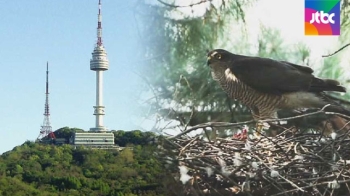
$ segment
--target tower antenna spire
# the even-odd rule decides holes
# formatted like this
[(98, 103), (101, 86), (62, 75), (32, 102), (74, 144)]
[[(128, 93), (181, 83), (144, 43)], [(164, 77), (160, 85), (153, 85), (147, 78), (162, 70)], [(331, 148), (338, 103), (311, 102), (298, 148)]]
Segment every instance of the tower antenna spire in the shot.
[[(49, 93), (49, 82), (48, 77), (49, 73), (48, 68), (48, 61), (47, 63), (46, 78), (46, 95), (50, 94)], [(45, 113), (49, 114), (49, 110), (46, 111), (45, 109)], [(47, 98), (48, 100), (48, 95)], [(49, 109), (48, 107), (47, 109)]]
[(97, 34), (97, 45), (100, 46), (103, 44), (102, 41), (102, 22), (101, 7), (101, 0), (99, 0), (98, 9), (99, 9), (98, 12), (98, 19)]
[(40, 140), (47, 136), (49, 138), (54, 139), (55, 137), (54, 132), (53, 134), (52, 129), (50, 121), (49, 103), (49, 78), (48, 63), (47, 61), (46, 72), (46, 94), (45, 92), (46, 97), (45, 101), (44, 118), (43, 124), (41, 127), (40, 133), (37, 139), (38, 140)]
[(98, 24), (97, 31), (97, 44), (96, 44), (92, 53), (92, 58), (90, 61), (90, 70), (95, 71), (96, 73), (96, 104), (94, 107), (94, 114), (96, 119), (95, 123), (95, 127), (94, 127), (89, 130), (96, 132), (106, 132), (107, 128), (105, 127), (103, 122), (103, 118), (105, 114), (105, 108), (103, 104), (103, 72), (109, 69), (109, 62), (107, 58), (107, 53), (102, 43), (102, 26), (101, 21), (102, 17), (101, 12), (101, 0), (99, 0)]

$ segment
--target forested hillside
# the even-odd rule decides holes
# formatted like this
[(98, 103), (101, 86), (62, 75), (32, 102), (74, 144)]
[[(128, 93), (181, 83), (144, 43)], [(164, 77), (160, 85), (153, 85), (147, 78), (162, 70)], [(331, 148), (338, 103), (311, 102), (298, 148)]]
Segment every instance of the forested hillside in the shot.
[[(133, 150), (127, 148), (122, 151), (108, 150), (87, 149), (82, 147), (75, 149), (71, 146), (67, 144), (61, 146), (41, 144), (28, 141), (22, 145), (16, 147), (11, 151), (5, 153), (0, 156), (0, 195), (116, 195), (120, 196), (125, 195), (171, 195), (166, 192), (166, 183), (170, 183), (173, 178), (169, 178), (162, 165), (154, 156), (154, 150), (157, 148), (148, 140), (154, 134), (137, 131), (123, 132), (125, 131), (115, 131), (116, 141), (120, 144), (134, 146)], [(69, 137), (72, 132), (77, 130), (66, 127), (56, 131), (56, 137)]]

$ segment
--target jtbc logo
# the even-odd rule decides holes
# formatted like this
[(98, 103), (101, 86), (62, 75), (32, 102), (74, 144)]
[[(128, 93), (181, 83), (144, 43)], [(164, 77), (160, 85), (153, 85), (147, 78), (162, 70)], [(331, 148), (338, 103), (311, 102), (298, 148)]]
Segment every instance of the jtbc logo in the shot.
[(322, 11), (320, 13), (318, 12), (312, 14), (312, 19), (310, 21), (311, 25), (312, 24), (315, 22), (319, 24), (321, 23), (326, 24), (330, 23), (333, 24), (335, 23), (333, 19), (334, 15), (334, 13), (331, 14), (325, 13)]

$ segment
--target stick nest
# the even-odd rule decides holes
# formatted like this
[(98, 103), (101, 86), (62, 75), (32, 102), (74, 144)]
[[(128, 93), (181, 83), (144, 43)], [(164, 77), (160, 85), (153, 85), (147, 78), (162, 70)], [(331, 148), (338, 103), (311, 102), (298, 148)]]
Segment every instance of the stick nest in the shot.
[(249, 134), (247, 138), (243, 139), (223, 138), (216, 138), (215, 141), (208, 141), (198, 136), (192, 137), (183, 135), (172, 140), (171, 151), (175, 153), (175, 158), (180, 165), (177, 169), (178, 179), (184, 183), (185, 190), (185, 194), (190, 195), (300, 195), (350, 195), (350, 139), (347, 133), (341, 135), (333, 133), (329, 136), (324, 136), (319, 133), (296, 133), (290, 130), (287, 130), (282, 133), (274, 137), (258, 136), (254, 134)]

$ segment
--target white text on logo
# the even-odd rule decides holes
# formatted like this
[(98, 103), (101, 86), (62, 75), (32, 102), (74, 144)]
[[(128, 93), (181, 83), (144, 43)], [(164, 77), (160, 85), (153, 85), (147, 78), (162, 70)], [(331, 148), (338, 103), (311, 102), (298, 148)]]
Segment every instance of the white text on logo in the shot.
[(310, 21), (311, 25), (312, 24), (315, 22), (319, 24), (321, 23), (326, 24), (330, 23), (333, 24), (335, 23), (333, 19), (334, 15), (334, 13), (331, 14), (325, 13), (322, 11), (320, 13), (318, 12), (312, 14), (312, 19)]

